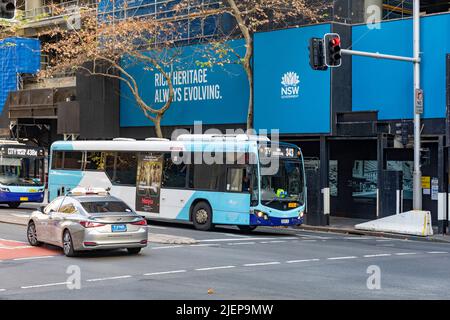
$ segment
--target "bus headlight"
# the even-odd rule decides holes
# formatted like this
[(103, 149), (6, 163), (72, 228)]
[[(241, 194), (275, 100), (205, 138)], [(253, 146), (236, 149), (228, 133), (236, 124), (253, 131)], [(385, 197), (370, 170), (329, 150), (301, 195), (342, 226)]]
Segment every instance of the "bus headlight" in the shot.
[(304, 211), (300, 211), (299, 214), (299, 218), (303, 218), (304, 215)]
[(0, 187), (0, 192), (10, 192), (9, 188), (4, 187)]
[(267, 214), (261, 211), (257, 210), (256, 209), (253, 213), (259, 218), (263, 218), (264, 220), (268, 220), (269, 218)]

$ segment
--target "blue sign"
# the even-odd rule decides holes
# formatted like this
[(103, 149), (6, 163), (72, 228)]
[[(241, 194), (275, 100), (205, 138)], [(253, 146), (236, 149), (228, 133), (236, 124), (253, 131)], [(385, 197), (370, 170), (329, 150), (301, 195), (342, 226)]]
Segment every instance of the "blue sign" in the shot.
[[(174, 59), (172, 64), (164, 70), (169, 73), (174, 86), (174, 100), (162, 119), (162, 125), (191, 125), (196, 121), (201, 121), (205, 124), (233, 124), (246, 123), (249, 94), (247, 77), (241, 63), (226, 63), (222, 66), (215, 64), (211, 66), (205, 64), (209, 56), (206, 52), (211, 52), (209, 45), (196, 45), (174, 49), (172, 52), (165, 53), (167, 59)], [(144, 101), (156, 109), (160, 109), (168, 99), (169, 89), (166, 79), (161, 73), (142, 64), (128, 63), (127, 59), (123, 59), (122, 65), (138, 84), (141, 96)], [(153, 126), (152, 122), (145, 117), (129, 88), (125, 83), (121, 81), (120, 114), (120, 125), (124, 127), (145, 126)], [(228, 42), (229, 47), (241, 56), (245, 51), (244, 41), (238, 40)], [(228, 53), (229, 59), (237, 59), (233, 53)], [(222, 62), (226, 59), (218, 59)]]
[(310, 37), (322, 37), (326, 33), (330, 32), (330, 24), (321, 24), (319, 25), (255, 34), (255, 55), (254, 59), (255, 91), (255, 129), (279, 129), (280, 133), (330, 133), (330, 71), (314, 71), (309, 64), (309, 53), (308, 46)]
[[(353, 72), (352, 107), (353, 111), (370, 110), (379, 110), (378, 118), (384, 120), (393, 119), (405, 119), (413, 117), (413, 63), (393, 61), (353, 56), (352, 68)], [(424, 118), (445, 118), (446, 105), (445, 100), (446, 94), (445, 90), (446, 80), (446, 54), (450, 52), (450, 39), (448, 35), (450, 24), (450, 14), (441, 14), (421, 18), (421, 55), (422, 61), (421, 66), (422, 74), (421, 85), (424, 91)], [(354, 26), (352, 30), (353, 50), (375, 52), (412, 57), (413, 53), (412, 39), (413, 33), (411, 19), (381, 22), (379, 29), (369, 30), (366, 25)]]

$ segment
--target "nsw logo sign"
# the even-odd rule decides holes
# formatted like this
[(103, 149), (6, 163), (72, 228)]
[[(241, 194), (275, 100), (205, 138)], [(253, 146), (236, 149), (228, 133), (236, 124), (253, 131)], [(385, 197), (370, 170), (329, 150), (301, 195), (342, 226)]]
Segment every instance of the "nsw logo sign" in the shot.
[(290, 71), (291, 72), (287, 72), (282, 76), (281, 83), (281, 97), (282, 99), (293, 98), (298, 98), (299, 96), (299, 84), (300, 82), (298, 74), (296, 72)]

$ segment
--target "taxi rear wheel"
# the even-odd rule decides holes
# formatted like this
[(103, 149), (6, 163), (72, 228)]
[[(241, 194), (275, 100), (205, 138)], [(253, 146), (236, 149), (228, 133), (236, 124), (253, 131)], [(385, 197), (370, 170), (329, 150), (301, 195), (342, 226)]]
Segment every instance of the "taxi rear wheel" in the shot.
[(27, 239), (30, 245), (33, 246), (40, 246), (42, 243), (39, 241), (38, 241), (36, 229), (34, 222), (30, 222), (28, 225), (27, 230)]
[(76, 256), (76, 252), (73, 247), (73, 243), (71, 235), (68, 229), (64, 231), (63, 240), (63, 248), (64, 254), (68, 257), (72, 257)]

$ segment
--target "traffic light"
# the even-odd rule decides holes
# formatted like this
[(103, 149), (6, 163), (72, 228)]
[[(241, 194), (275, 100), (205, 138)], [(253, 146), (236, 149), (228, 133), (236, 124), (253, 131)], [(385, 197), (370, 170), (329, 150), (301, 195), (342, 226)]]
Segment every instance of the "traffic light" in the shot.
[(13, 19), (15, 15), (16, 3), (16, 1), (14, 0), (0, 0), (0, 19)]
[(324, 36), (325, 64), (329, 67), (339, 67), (341, 64), (341, 40), (339, 34), (335, 33), (329, 33)]
[(420, 153), (420, 165), (423, 166), (429, 166), (431, 162), (431, 150), (428, 148), (421, 148)]
[(325, 64), (325, 59), (323, 49), (324, 51), (323, 43), (323, 39), (319, 38), (310, 38), (309, 44), (309, 48), (310, 64), (311, 68), (315, 70), (327, 70), (327, 66)]

